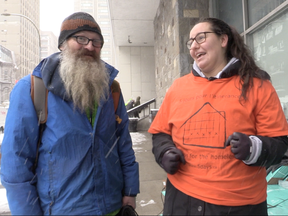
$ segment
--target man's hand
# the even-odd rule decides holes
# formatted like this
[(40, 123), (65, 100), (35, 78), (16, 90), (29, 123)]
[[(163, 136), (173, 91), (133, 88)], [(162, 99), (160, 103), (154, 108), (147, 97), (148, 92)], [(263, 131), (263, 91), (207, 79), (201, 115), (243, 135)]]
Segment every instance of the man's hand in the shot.
[(237, 159), (241, 160), (245, 160), (249, 159), (250, 155), (250, 148), (252, 145), (252, 143), (249, 137), (246, 135), (242, 133), (238, 132), (234, 132), (233, 134), (229, 136), (225, 143), (225, 147), (231, 145), (231, 151)]
[(181, 163), (185, 164), (186, 162), (183, 154), (182, 151), (176, 148), (171, 148), (173, 149), (170, 149), (163, 154), (162, 161), (161, 163), (163, 168), (167, 173), (171, 174), (175, 174), (179, 168), (180, 164)]
[(122, 206), (129, 205), (133, 207), (135, 210), (136, 206), (136, 197), (126, 196), (125, 195), (122, 199)]

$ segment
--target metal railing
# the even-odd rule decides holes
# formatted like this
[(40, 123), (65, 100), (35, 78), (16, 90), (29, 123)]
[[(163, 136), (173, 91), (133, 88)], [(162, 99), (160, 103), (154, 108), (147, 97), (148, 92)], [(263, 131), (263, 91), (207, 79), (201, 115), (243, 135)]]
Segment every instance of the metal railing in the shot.
[[(156, 107), (156, 99), (154, 98), (150, 100), (137, 106), (132, 108), (132, 109), (127, 110), (127, 115), (128, 113), (129, 118), (135, 118), (134, 115), (135, 112), (138, 112), (139, 114), (138, 122), (139, 121), (140, 121), (148, 117), (149, 117), (151, 108), (151, 104), (154, 103), (154, 110)], [(140, 110), (140, 114), (139, 112)]]

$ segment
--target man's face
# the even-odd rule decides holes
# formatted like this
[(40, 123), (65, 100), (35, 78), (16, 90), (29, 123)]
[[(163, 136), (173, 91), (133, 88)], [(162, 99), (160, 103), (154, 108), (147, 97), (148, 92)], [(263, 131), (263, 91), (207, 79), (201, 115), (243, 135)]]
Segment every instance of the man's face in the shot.
[[(100, 36), (96, 33), (91, 32), (87, 31), (83, 31), (74, 35), (70, 38), (63, 43), (62, 48), (60, 67), (59, 72), (68, 95), (71, 97), (76, 107), (83, 111), (88, 108), (93, 109), (95, 105), (95, 101), (99, 106), (101, 99), (106, 99), (109, 89), (109, 75), (106, 70), (105, 65), (100, 59), (100, 54), (101, 46), (97, 46), (98, 41), (94, 41), (94, 47), (91, 41), (87, 42), (87, 38), (90, 40), (99, 40)], [(77, 43), (77, 38), (73, 37), (74, 36), (81, 36), (80, 42), (85, 44), (79, 44), (79, 37)], [(85, 43), (85, 38), (86, 36), (86, 46)]]
[[(95, 59), (100, 58), (101, 46), (98, 45), (97, 41), (101, 41), (101, 39), (100, 35), (94, 32), (88, 31), (80, 31), (82, 32), (78, 32), (71, 37), (67, 39), (67, 44), (69, 47), (71, 52), (76, 53), (81, 57), (89, 59), (90, 58)], [(81, 44), (82, 41), (86, 39), (84, 38), (86, 38), (90, 39), (87, 45)], [(93, 41), (90, 40), (95, 40)]]

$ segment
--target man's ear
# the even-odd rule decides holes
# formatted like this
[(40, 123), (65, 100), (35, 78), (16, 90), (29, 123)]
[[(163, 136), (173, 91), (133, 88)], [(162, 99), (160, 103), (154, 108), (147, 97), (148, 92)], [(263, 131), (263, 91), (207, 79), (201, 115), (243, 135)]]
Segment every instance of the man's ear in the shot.
[(59, 46), (59, 50), (62, 51), (66, 49), (67, 45), (67, 40), (66, 40)]

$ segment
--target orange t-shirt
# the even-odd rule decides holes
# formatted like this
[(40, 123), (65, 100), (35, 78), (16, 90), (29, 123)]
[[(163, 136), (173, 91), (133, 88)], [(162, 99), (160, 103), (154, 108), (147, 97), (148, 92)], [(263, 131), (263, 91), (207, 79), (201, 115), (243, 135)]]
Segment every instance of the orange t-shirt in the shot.
[(192, 73), (176, 80), (169, 89), (159, 110), (148, 131), (153, 134), (160, 133), (165, 133), (171, 135), (174, 143), (184, 153), (186, 164), (182, 164), (176, 174), (172, 175), (168, 174), (168, 178), (175, 187), (184, 193), (206, 202), (218, 205), (237, 206), (252, 204), (258, 204), (266, 200), (266, 171), (264, 167), (255, 167), (244, 164), (242, 160), (236, 159), (231, 151), (229, 146), (225, 149), (224, 144), (225, 140), (234, 132), (240, 132), (249, 135), (258, 135), (270, 137), (284, 136), (288, 135), (288, 125), (280, 104), (279, 99), (275, 90), (269, 81), (263, 81), (261, 87), (261, 80), (254, 78), (254, 86), (248, 93), (248, 100), (239, 104), (239, 98), (241, 93), (239, 85), (239, 77), (235, 76), (228, 78), (218, 79), (211, 81), (201, 77), (195, 77)]

